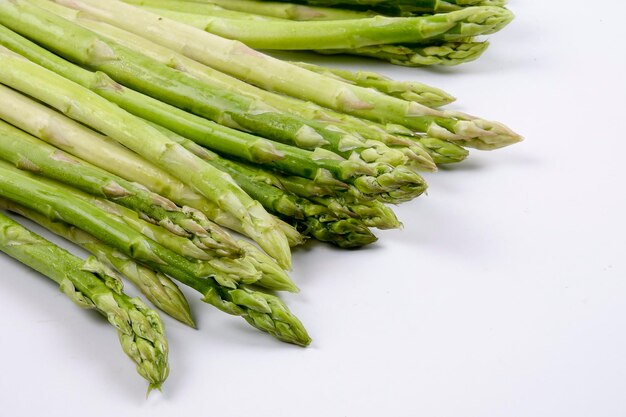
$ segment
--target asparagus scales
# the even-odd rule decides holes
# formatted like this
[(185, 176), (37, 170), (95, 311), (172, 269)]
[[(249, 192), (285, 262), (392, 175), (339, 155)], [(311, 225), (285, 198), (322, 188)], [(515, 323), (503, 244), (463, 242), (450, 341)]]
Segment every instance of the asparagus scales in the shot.
[(0, 213), (0, 250), (55, 281), (63, 292), (78, 305), (85, 308), (94, 308), (101, 312), (117, 330), (123, 350), (136, 363), (138, 373), (149, 382), (149, 390), (159, 389), (169, 374), (168, 356), (168, 345), (164, 333), (163, 325), (157, 313), (149, 309), (139, 299), (127, 297), (119, 288), (106, 285), (111, 279), (102, 265), (92, 257), (85, 262), (59, 247), (37, 235)]

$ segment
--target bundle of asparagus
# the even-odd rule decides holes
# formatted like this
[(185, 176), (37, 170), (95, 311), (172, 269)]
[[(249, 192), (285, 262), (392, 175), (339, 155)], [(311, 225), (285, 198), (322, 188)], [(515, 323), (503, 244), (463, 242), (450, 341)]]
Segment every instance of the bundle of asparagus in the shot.
[(279, 2), (260, 0), (123, 0), (169, 18), (230, 39), (237, 39), (254, 48), (272, 50), (309, 50), (324, 54), (346, 54), (372, 57), (403, 66), (456, 65), (478, 59), (488, 47), (488, 43), (478, 38), (497, 32), (512, 20), (513, 16), (505, 7), (506, 0), (435, 1), (431, 0), (283, 0)]
[[(118, 1), (78, 0), (0, 0), (0, 207), (27, 218), (89, 251), (93, 256), (85, 264), (0, 215), (0, 249), (56, 280), (72, 299), (101, 310), (118, 329), (124, 347), (152, 387), (159, 387), (167, 375), (167, 346), (158, 317), (139, 302), (124, 297), (117, 274), (125, 276), (161, 311), (194, 328), (193, 315), (175, 280), (201, 293), (202, 300), (285, 342), (306, 346), (311, 340), (303, 326), (274, 292), (299, 290), (285, 271), (291, 267), (290, 249), (312, 238), (346, 248), (360, 247), (377, 241), (372, 229), (391, 229), (402, 225), (388, 205), (418, 198), (428, 187), (420, 173), (436, 171), (438, 165), (463, 161), (468, 155), (467, 147), (490, 150), (513, 144), (522, 139), (504, 125), (458, 112), (438, 109), (455, 100), (442, 90), (418, 83), (393, 81), (374, 73), (339, 70), (302, 63), (290, 63), (261, 54), (238, 41), (226, 39), (181, 22), (168, 12), (154, 12)], [(511, 17), (505, 9), (482, 8), (490, 17), (475, 25), (477, 9), (447, 2), (444, 17), (391, 18), (390, 27), (412, 28), (406, 33), (453, 42), (457, 35), (488, 24), (493, 31)], [(261, 22), (278, 17), (302, 18), (308, 13), (327, 13), (326, 17), (367, 21), (371, 12), (231, 0), (195, 5), (235, 20), (240, 8), (260, 13), (285, 12), (280, 16), (253, 18)], [(232, 236), (225, 228), (241, 234), (258, 244)], [(166, 9), (168, 1), (145, 2)], [(363, 27), (354, 24), (355, 34), (363, 33)], [(434, 26), (441, 27), (440, 35), (432, 35)]]

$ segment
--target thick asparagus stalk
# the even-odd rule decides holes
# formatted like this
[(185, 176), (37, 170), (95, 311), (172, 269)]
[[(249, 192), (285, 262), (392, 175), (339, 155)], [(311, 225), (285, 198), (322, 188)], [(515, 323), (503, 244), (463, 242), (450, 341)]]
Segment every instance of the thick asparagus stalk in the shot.
[(355, 49), (369, 46), (407, 43), (418, 44), (438, 42), (454, 42), (470, 37), (494, 33), (510, 22), (512, 15), (507, 9), (496, 7), (468, 7), (460, 10), (442, 14), (413, 17), (390, 17), (378, 16), (370, 18), (334, 21), (276, 21), (268, 22), (251, 19), (246, 20), (197, 14), (154, 8), (144, 8), (146, 10), (228, 39), (238, 40), (253, 48), (269, 50), (300, 50)]
[(0, 196), (31, 209), (54, 220), (63, 221), (88, 232), (99, 240), (157, 271), (167, 275), (195, 289), (203, 294), (203, 300), (228, 313), (241, 316), (254, 326), (271, 334), (284, 341), (302, 345), (310, 344), (310, 339), (299, 321), (292, 315), (277, 297), (252, 290), (244, 286), (231, 289), (218, 284), (213, 277), (215, 272), (209, 273), (206, 268), (199, 268), (184, 258), (141, 234), (125, 224), (114, 219), (104, 211), (80, 199), (71, 196), (61, 187), (52, 186), (42, 180), (36, 179), (31, 175), (0, 162)]
[(238, 15), (228, 16), (234, 18), (249, 18), (250, 14), (260, 16), (299, 21), (318, 20), (341, 20), (371, 17), (375, 14), (366, 12), (323, 7), (314, 7), (297, 4), (289, 4), (274, 2), (264, 2), (253, 0), (193, 0), (189, 1), (175, 0), (124, 0), (125, 2), (138, 5), (143, 5), (192, 13), (214, 15), (218, 12), (212, 6), (219, 6), (224, 9), (242, 12)]
[(353, 71), (330, 67), (325, 67), (313, 64), (301, 62), (292, 62), (293, 64), (323, 75), (336, 78), (342, 81), (367, 88), (373, 88), (388, 95), (409, 101), (414, 101), (429, 107), (438, 107), (454, 102), (455, 98), (443, 90), (417, 82), (396, 81), (378, 73), (366, 71)]
[[(284, 267), (288, 268), (291, 263), (289, 245), (284, 234), (276, 225), (275, 221), (261, 206), (242, 191), (230, 178), (171, 141), (145, 122), (79, 85), (28, 61), (14, 56), (5, 50), (0, 49), (0, 82), (40, 100), (60, 111), (66, 112), (69, 116), (102, 132), (148, 159), (193, 187), (213, 201), (222, 209), (229, 212), (239, 219), (244, 230), (258, 241), (260, 245)], [(0, 3), (0, 10), (2, 10), (5, 3)]]
[[(200, 253), (200, 259), (209, 259), (213, 256), (225, 256), (236, 257), (241, 256), (242, 252), (233, 239), (216, 225), (209, 222), (203, 222), (211, 227), (208, 230), (172, 202), (138, 185), (125, 180), (104, 170), (93, 166), (37, 139), (0, 120), (0, 135), (4, 136), (0, 144), (0, 158), (12, 163), (21, 168), (35, 171), (39, 174), (76, 187), (88, 193), (106, 198), (140, 213), (176, 235), (191, 238)], [(0, 85), (0, 99), (5, 104), (0, 111), (0, 119), (4, 118), (3, 113), (10, 109), (10, 96), (18, 94)]]
[(365, 56), (384, 60), (396, 65), (415, 67), (435, 65), (453, 66), (473, 61), (479, 58), (489, 46), (489, 42), (446, 42), (429, 45), (375, 45), (357, 48), (347, 49), (330, 49), (316, 50), (316, 52), (327, 55), (334, 54), (345, 54)]
[(87, 233), (64, 222), (52, 221), (47, 217), (29, 209), (4, 199), (0, 199), (0, 208), (13, 212), (31, 220), (52, 232), (80, 246), (88, 251), (102, 263), (114, 269), (127, 278), (141, 291), (144, 296), (158, 308), (167, 314), (191, 327), (195, 327), (187, 301), (183, 294), (172, 280), (163, 274), (136, 263), (132, 259), (99, 241)]
[(0, 250), (55, 281), (63, 292), (78, 305), (84, 308), (94, 308), (104, 315), (117, 330), (123, 350), (136, 363), (138, 373), (150, 382), (150, 389), (159, 389), (169, 374), (168, 359), (168, 345), (164, 334), (163, 325), (157, 313), (147, 307), (139, 299), (127, 297), (118, 287), (106, 285), (112, 278), (107, 275), (106, 268), (92, 257), (85, 262), (59, 247), (37, 235), (0, 213)]
[(456, 112), (442, 112), (418, 104), (391, 97), (371, 89), (351, 85), (304, 69), (257, 52), (238, 42), (225, 39), (114, 0), (104, 3), (94, 0), (54, 0), (104, 21), (150, 38), (156, 42), (186, 55), (207, 65), (257, 85), (364, 118), (385, 123), (395, 123), (432, 136), (457, 142), (482, 149), (493, 149), (521, 141), (521, 137), (503, 125)]

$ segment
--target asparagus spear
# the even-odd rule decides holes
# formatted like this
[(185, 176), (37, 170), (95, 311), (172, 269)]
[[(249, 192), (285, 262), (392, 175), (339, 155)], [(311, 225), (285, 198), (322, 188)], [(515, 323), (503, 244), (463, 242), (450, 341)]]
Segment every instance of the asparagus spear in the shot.
[(345, 54), (365, 56), (384, 60), (396, 65), (415, 67), (435, 65), (453, 66), (473, 61), (479, 58), (489, 46), (488, 42), (464, 42), (447, 42), (428, 45), (375, 45), (357, 48), (345, 49), (330, 49), (316, 50), (316, 52), (327, 55), (336, 54)]
[(292, 62), (293, 64), (317, 73), (330, 77), (336, 78), (342, 81), (367, 88), (373, 88), (385, 94), (405, 100), (418, 102), (429, 107), (438, 107), (454, 102), (455, 98), (443, 90), (417, 82), (412, 82), (396, 81), (378, 73), (366, 71), (353, 71), (330, 67), (325, 67), (303, 62)]
[(342, 218), (338, 216), (326, 207), (296, 196), (262, 181), (257, 180), (255, 176), (255, 170), (243, 165), (214, 156), (211, 163), (228, 173), (249, 194), (262, 203), (267, 210), (277, 215), (282, 216), (285, 220), (294, 224), (306, 235), (311, 236), (321, 241), (328, 242), (343, 248), (355, 248), (371, 244), (377, 240), (365, 224), (358, 219), (346, 217)]
[(126, 3), (144, 7), (178, 11), (187, 13), (202, 14), (213, 16), (218, 16), (227, 18), (256, 20), (268, 22), (281, 20), (272, 17), (232, 10), (220, 6), (215, 4), (207, 3), (202, 3), (190, 1), (168, 0), (124, 0)]
[(411, 43), (455, 42), (470, 37), (494, 33), (510, 22), (512, 16), (508, 10), (500, 7), (470, 7), (448, 13), (415, 17), (390, 17), (378, 16), (370, 18), (334, 21), (275, 21), (269, 22), (250, 19), (246, 20), (181, 12), (163, 9), (141, 7), (146, 10), (228, 39), (238, 40), (253, 48), (269, 50), (304, 50), (353, 49), (376, 45)]
[[(266, 91), (214, 70), (173, 51), (169, 50), (131, 33), (104, 23), (83, 19), (57, 7), (46, 0), (36, 0), (37, 4), (79, 24), (84, 27), (115, 41), (129, 48), (139, 51), (153, 59), (191, 75), (217, 88), (238, 92), (283, 112), (295, 114), (303, 118), (314, 120), (325, 128), (352, 133), (351, 141), (361, 145), (361, 151), (369, 144), (378, 147), (380, 152), (385, 149), (379, 142), (389, 145), (410, 145), (411, 142), (390, 134), (378, 126), (350, 116), (325, 109), (314, 104)], [(384, 161), (397, 161), (401, 159), (409, 166), (428, 171), (435, 169), (434, 163), (427, 153), (421, 152), (407, 153), (405, 149), (402, 156), (388, 152), (377, 157)], [(326, 145), (325, 148), (341, 153), (341, 141)], [(359, 136), (374, 142), (359, 141)], [(362, 156), (368, 158), (367, 152)]]
[(373, 7), (378, 8), (383, 8), (383, 10), (409, 10), (416, 13), (434, 13), (447, 12), (461, 9), (464, 6), (479, 6), (483, 5), (496, 6), (502, 6), (506, 4), (506, 0), (449, 0), (445, 1), (441, 0), (279, 0), (313, 5), (328, 6), (345, 6), (368, 9)]
[[(265, 140), (226, 128), (123, 87), (100, 73), (91, 73), (65, 61), (0, 25), (0, 42), (7, 47), (48, 68), (92, 90), (96, 93), (118, 104), (127, 110), (185, 136), (208, 148), (243, 159), (340, 188), (349, 187), (342, 181), (361, 182), (375, 182), (376, 178), (368, 177), (376, 174), (371, 168), (358, 161), (351, 159), (344, 159), (333, 153), (320, 150), (313, 152), (278, 143), (270, 143)], [(234, 229), (241, 228), (240, 222), (226, 226)], [(384, 181), (390, 182), (394, 178), (387, 175)], [(279, 223), (279, 229), (284, 230), (283, 226)], [(249, 230), (243, 229), (247, 234)]]
[(104, 3), (93, 0), (54, 0), (93, 17), (138, 34), (142, 34), (160, 44), (175, 50), (216, 69), (257, 85), (364, 118), (385, 123), (395, 123), (432, 136), (457, 142), (482, 149), (493, 149), (521, 141), (521, 137), (503, 125), (456, 112), (441, 112), (415, 103), (397, 99), (373, 90), (347, 84), (301, 68), (257, 52), (235, 41), (225, 39), (114, 0)]
[(158, 308), (172, 317), (190, 326), (195, 328), (187, 300), (173, 281), (163, 274), (136, 263), (132, 259), (99, 241), (87, 233), (75, 227), (63, 222), (56, 222), (34, 211), (4, 199), (0, 199), (0, 208), (13, 212), (31, 220), (52, 232), (80, 246), (91, 253), (103, 264), (116, 270), (127, 278), (141, 291), (144, 296)]
[[(94, 69), (103, 71), (122, 84), (155, 97), (163, 101), (228, 126), (257, 133), (266, 137), (300, 146), (313, 148), (328, 142), (342, 143), (357, 140), (351, 135), (338, 131), (326, 129), (318, 123), (276, 111), (268, 106), (234, 92), (214, 88), (182, 72), (171, 68), (130, 49), (126, 48), (74, 23), (58, 17), (49, 12), (25, 3), (18, 2), (17, 6), (4, 12), (6, 19), (18, 12), (15, 17), (4, 22), (11, 27), (71, 60)], [(65, 41), (68, 37), (73, 39), (71, 46)]]
[(118, 287), (106, 285), (113, 278), (108, 276), (106, 268), (92, 257), (85, 262), (59, 247), (37, 235), (0, 213), (0, 250), (53, 280), (70, 299), (83, 308), (94, 308), (104, 315), (117, 330), (123, 350), (136, 363), (138, 373), (150, 383), (149, 389), (159, 389), (169, 374), (168, 359), (168, 345), (164, 334), (163, 325), (157, 313), (147, 307), (139, 299), (127, 297)]
[[(206, 222), (211, 226), (208, 230), (172, 202), (139, 186), (99, 168), (90, 165), (25, 133), (14, 127), (0, 120), (0, 134), (5, 138), (0, 143), (0, 158), (12, 163), (21, 168), (28, 169), (78, 188), (88, 193), (106, 198), (138, 212), (176, 235), (191, 238), (198, 250), (200, 259), (209, 259), (213, 256), (223, 256), (236, 257), (242, 254), (241, 250), (233, 239), (216, 225)], [(10, 101), (5, 101), (12, 91), (0, 85), (0, 100), (7, 105), (0, 109), (0, 118), (4, 118), (1, 114), (10, 109)]]
[(257, 166), (231, 161), (228, 162), (235, 165), (234, 170), (238, 166), (245, 167), (246, 175), (254, 179), (254, 181), (267, 184), (306, 199), (318, 205), (325, 206), (335, 216), (339, 219), (346, 219), (355, 218), (361, 221), (368, 227), (374, 227), (382, 229), (388, 229), (397, 228), (401, 226), (393, 211), (382, 203), (376, 200), (370, 201), (356, 198), (353, 194), (346, 192), (337, 192), (331, 188), (320, 186), (309, 180), (303, 178), (286, 176), (273, 172), (269, 172)]
[[(57, 109), (66, 112), (69, 116), (102, 132), (140, 154), (193, 187), (212, 200), (222, 209), (229, 212), (239, 219), (246, 233), (253, 236), (268, 253), (277, 259), (282, 266), (288, 268), (291, 263), (289, 246), (285, 236), (278, 228), (275, 221), (259, 204), (244, 193), (230, 178), (171, 141), (140, 119), (130, 114), (92, 92), (71, 81), (23, 59), (14, 56), (5, 49), (0, 49), (0, 82), (40, 100)], [(1, 10), (5, 3), (0, 3)]]
[(63, 221), (86, 231), (99, 240), (153, 269), (169, 276), (202, 293), (204, 301), (230, 314), (240, 315), (252, 325), (284, 341), (301, 345), (309, 345), (310, 339), (299, 321), (289, 311), (277, 297), (255, 291), (245, 286), (230, 288), (221, 285), (214, 280), (215, 271), (210, 272), (205, 268), (201, 268), (124, 224), (115, 220), (103, 210), (71, 195), (62, 186), (54, 186), (29, 174), (14, 168), (0, 161), (0, 196), (33, 210), (54, 220)]
[[(2, 87), (2, 104), (0, 111), (1, 117), (21, 129), (46, 141), (54, 146), (127, 180), (142, 184), (155, 193), (162, 194), (184, 208), (182, 209), (206, 229), (210, 227), (205, 215), (221, 225), (243, 234), (246, 234), (240, 223), (233, 215), (222, 210), (216, 205), (176, 178), (126, 148), (56, 112), (12, 90)], [(276, 219), (279, 226), (288, 237), (293, 247), (301, 243), (301, 238), (293, 228)], [(0, 26), (0, 41), (5, 40), (2, 36), (4, 28)], [(92, 149), (98, 149), (98, 154), (94, 153)]]
[(372, 17), (374, 13), (323, 7), (314, 7), (296, 4), (287, 4), (275, 2), (262, 2), (254, 0), (193, 0), (189, 1), (175, 0), (123, 0), (131, 4), (151, 6), (165, 9), (182, 11), (200, 14), (216, 15), (216, 10), (211, 6), (219, 6), (224, 9), (241, 12), (239, 15), (230, 15), (234, 18), (249, 18), (250, 14), (259, 16), (301, 21), (316, 20), (342, 20)]

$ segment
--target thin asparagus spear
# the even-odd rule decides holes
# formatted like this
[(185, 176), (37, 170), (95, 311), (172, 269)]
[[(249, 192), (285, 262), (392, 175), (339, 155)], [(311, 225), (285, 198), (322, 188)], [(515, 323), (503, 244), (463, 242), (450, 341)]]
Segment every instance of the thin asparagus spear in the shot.
[(387, 17), (379, 16), (363, 19), (332, 21), (272, 21), (271, 23), (250, 18), (245, 20), (197, 14), (140, 6), (143, 9), (228, 39), (238, 40), (253, 48), (269, 50), (303, 50), (354, 49), (377, 45), (412, 43), (418, 44), (440, 42), (453, 42), (470, 37), (490, 34), (499, 30), (511, 20), (511, 13), (506, 9), (495, 7), (471, 7), (443, 14), (414, 17)]
[[(73, 155), (127, 180), (142, 184), (155, 193), (163, 195), (183, 207), (184, 211), (206, 229), (211, 228), (205, 215), (221, 225), (243, 234), (245, 233), (237, 219), (229, 213), (225, 212), (194, 190), (166, 172), (124, 147), (93, 131), (57, 112), (10, 89), (0, 87), (3, 106), (0, 106), (0, 117), (23, 130)], [(293, 246), (300, 244), (302, 239), (292, 227), (277, 219), (280, 228), (285, 232)], [(98, 154), (94, 153), (92, 149), (98, 149)], [(0, 26), (0, 40), (3, 31)]]
[(346, 49), (332, 49), (316, 50), (316, 52), (327, 55), (338, 54), (345, 54), (365, 56), (384, 60), (396, 65), (415, 67), (435, 65), (453, 66), (473, 61), (479, 58), (489, 46), (489, 42), (447, 42), (429, 45), (375, 45), (358, 48)]
[[(66, 112), (69, 116), (102, 132), (140, 154), (196, 189), (208, 198), (212, 199), (220, 208), (236, 216), (248, 234), (254, 237), (267, 252), (278, 260), (282, 267), (289, 268), (291, 263), (289, 244), (274, 220), (258, 203), (245, 194), (228, 176), (213, 168), (177, 144), (172, 142), (142, 120), (128, 113), (94, 93), (73, 82), (21, 58), (16, 57), (0, 47), (0, 82), (40, 100), (60, 111)], [(5, 3), (0, 3), (1, 10)]]
[[(334, 8), (318, 7), (314, 7), (296, 4), (286, 4), (282, 3), (251, 0), (193, 0), (189, 1), (173, 0), (125, 0), (125, 2), (133, 4), (142, 4), (165, 9), (184, 11), (201, 14), (205, 14), (214, 15), (214, 9), (206, 6), (216, 5), (226, 9), (240, 12), (244, 12), (246, 16), (252, 14), (283, 19), (300, 21), (317, 20), (340, 20), (366, 18), (374, 16), (374, 13), (350, 10), (345, 10)], [(198, 6), (190, 6), (189, 3), (194, 3)], [(236, 19), (236, 14), (231, 16)]]
[(160, 44), (175, 50), (216, 69), (228, 73), (248, 82), (305, 100), (309, 100), (330, 108), (382, 123), (394, 123), (405, 126), (413, 130), (481, 149), (493, 149), (521, 141), (521, 137), (503, 125), (457, 112), (442, 112), (415, 103), (397, 99), (373, 90), (347, 84), (301, 68), (257, 52), (236, 41), (228, 40), (114, 0), (104, 3), (94, 0), (55, 0), (90, 16), (138, 34), (142, 34)]
[(32, 232), (0, 213), (0, 250), (56, 282), (64, 293), (78, 305), (84, 308), (94, 308), (104, 315), (117, 330), (121, 345), (126, 354), (136, 363), (138, 373), (151, 383), (148, 390), (159, 389), (169, 374), (168, 359), (168, 345), (164, 334), (163, 325), (157, 313), (146, 306), (137, 298), (129, 298), (118, 288), (108, 286), (106, 282), (112, 279), (106, 272), (106, 268), (93, 258), (84, 261)]
[(278, 298), (243, 286), (231, 289), (221, 285), (214, 280), (215, 272), (209, 274), (206, 268), (199, 268), (182, 257), (148, 238), (123, 223), (117, 221), (100, 209), (68, 194), (62, 186), (52, 186), (32, 176), (0, 161), (0, 196), (31, 209), (54, 220), (64, 221), (90, 233), (99, 240), (157, 271), (161, 272), (202, 293), (204, 301), (230, 314), (240, 315), (252, 325), (284, 341), (301, 345), (309, 345), (310, 339), (299, 321), (288, 310)]
[[(91, 165), (39, 140), (0, 120), (0, 135), (4, 136), (0, 144), (0, 158), (12, 163), (21, 168), (31, 170), (40, 174), (78, 188), (88, 193), (106, 198), (140, 213), (174, 234), (191, 239), (200, 252), (200, 259), (209, 259), (214, 256), (238, 257), (243, 253), (233, 239), (216, 225), (209, 223), (211, 228), (207, 230), (172, 202), (159, 195), (155, 194), (140, 186), (127, 181), (106, 171)], [(10, 109), (7, 92), (13, 92), (4, 86), (0, 86), (0, 100), (6, 104), (0, 111), (0, 119), (4, 118), (1, 114)]]
[(188, 1), (170, 0), (124, 0), (124, 2), (138, 6), (191, 13), (205, 15), (237, 19), (257, 20), (267, 22), (282, 20), (266, 16), (259, 15), (248, 12), (235, 11), (210, 3), (200, 3)]
[(443, 90), (417, 82), (411, 81), (396, 81), (378, 73), (367, 71), (353, 71), (330, 67), (325, 67), (309, 63), (301, 62), (292, 62), (293, 64), (323, 75), (336, 78), (342, 81), (352, 84), (368, 88), (373, 88), (385, 94), (405, 100), (418, 102), (429, 107), (438, 107), (454, 102), (455, 98)]
[(174, 282), (163, 274), (138, 264), (125, 255), (102, 243), (87, 233), (75, 227), (63, 222), (56, 222), (34, 211), (4, 199), (0, 199), (0, 208), (13, 212), (31, 220), (52, 232), (80, 246), (89, 252), (105, 265), (116, 270), (132, 282), (152, 304), (167, 314), (183, 323), (196, 328), (186, 299)]

